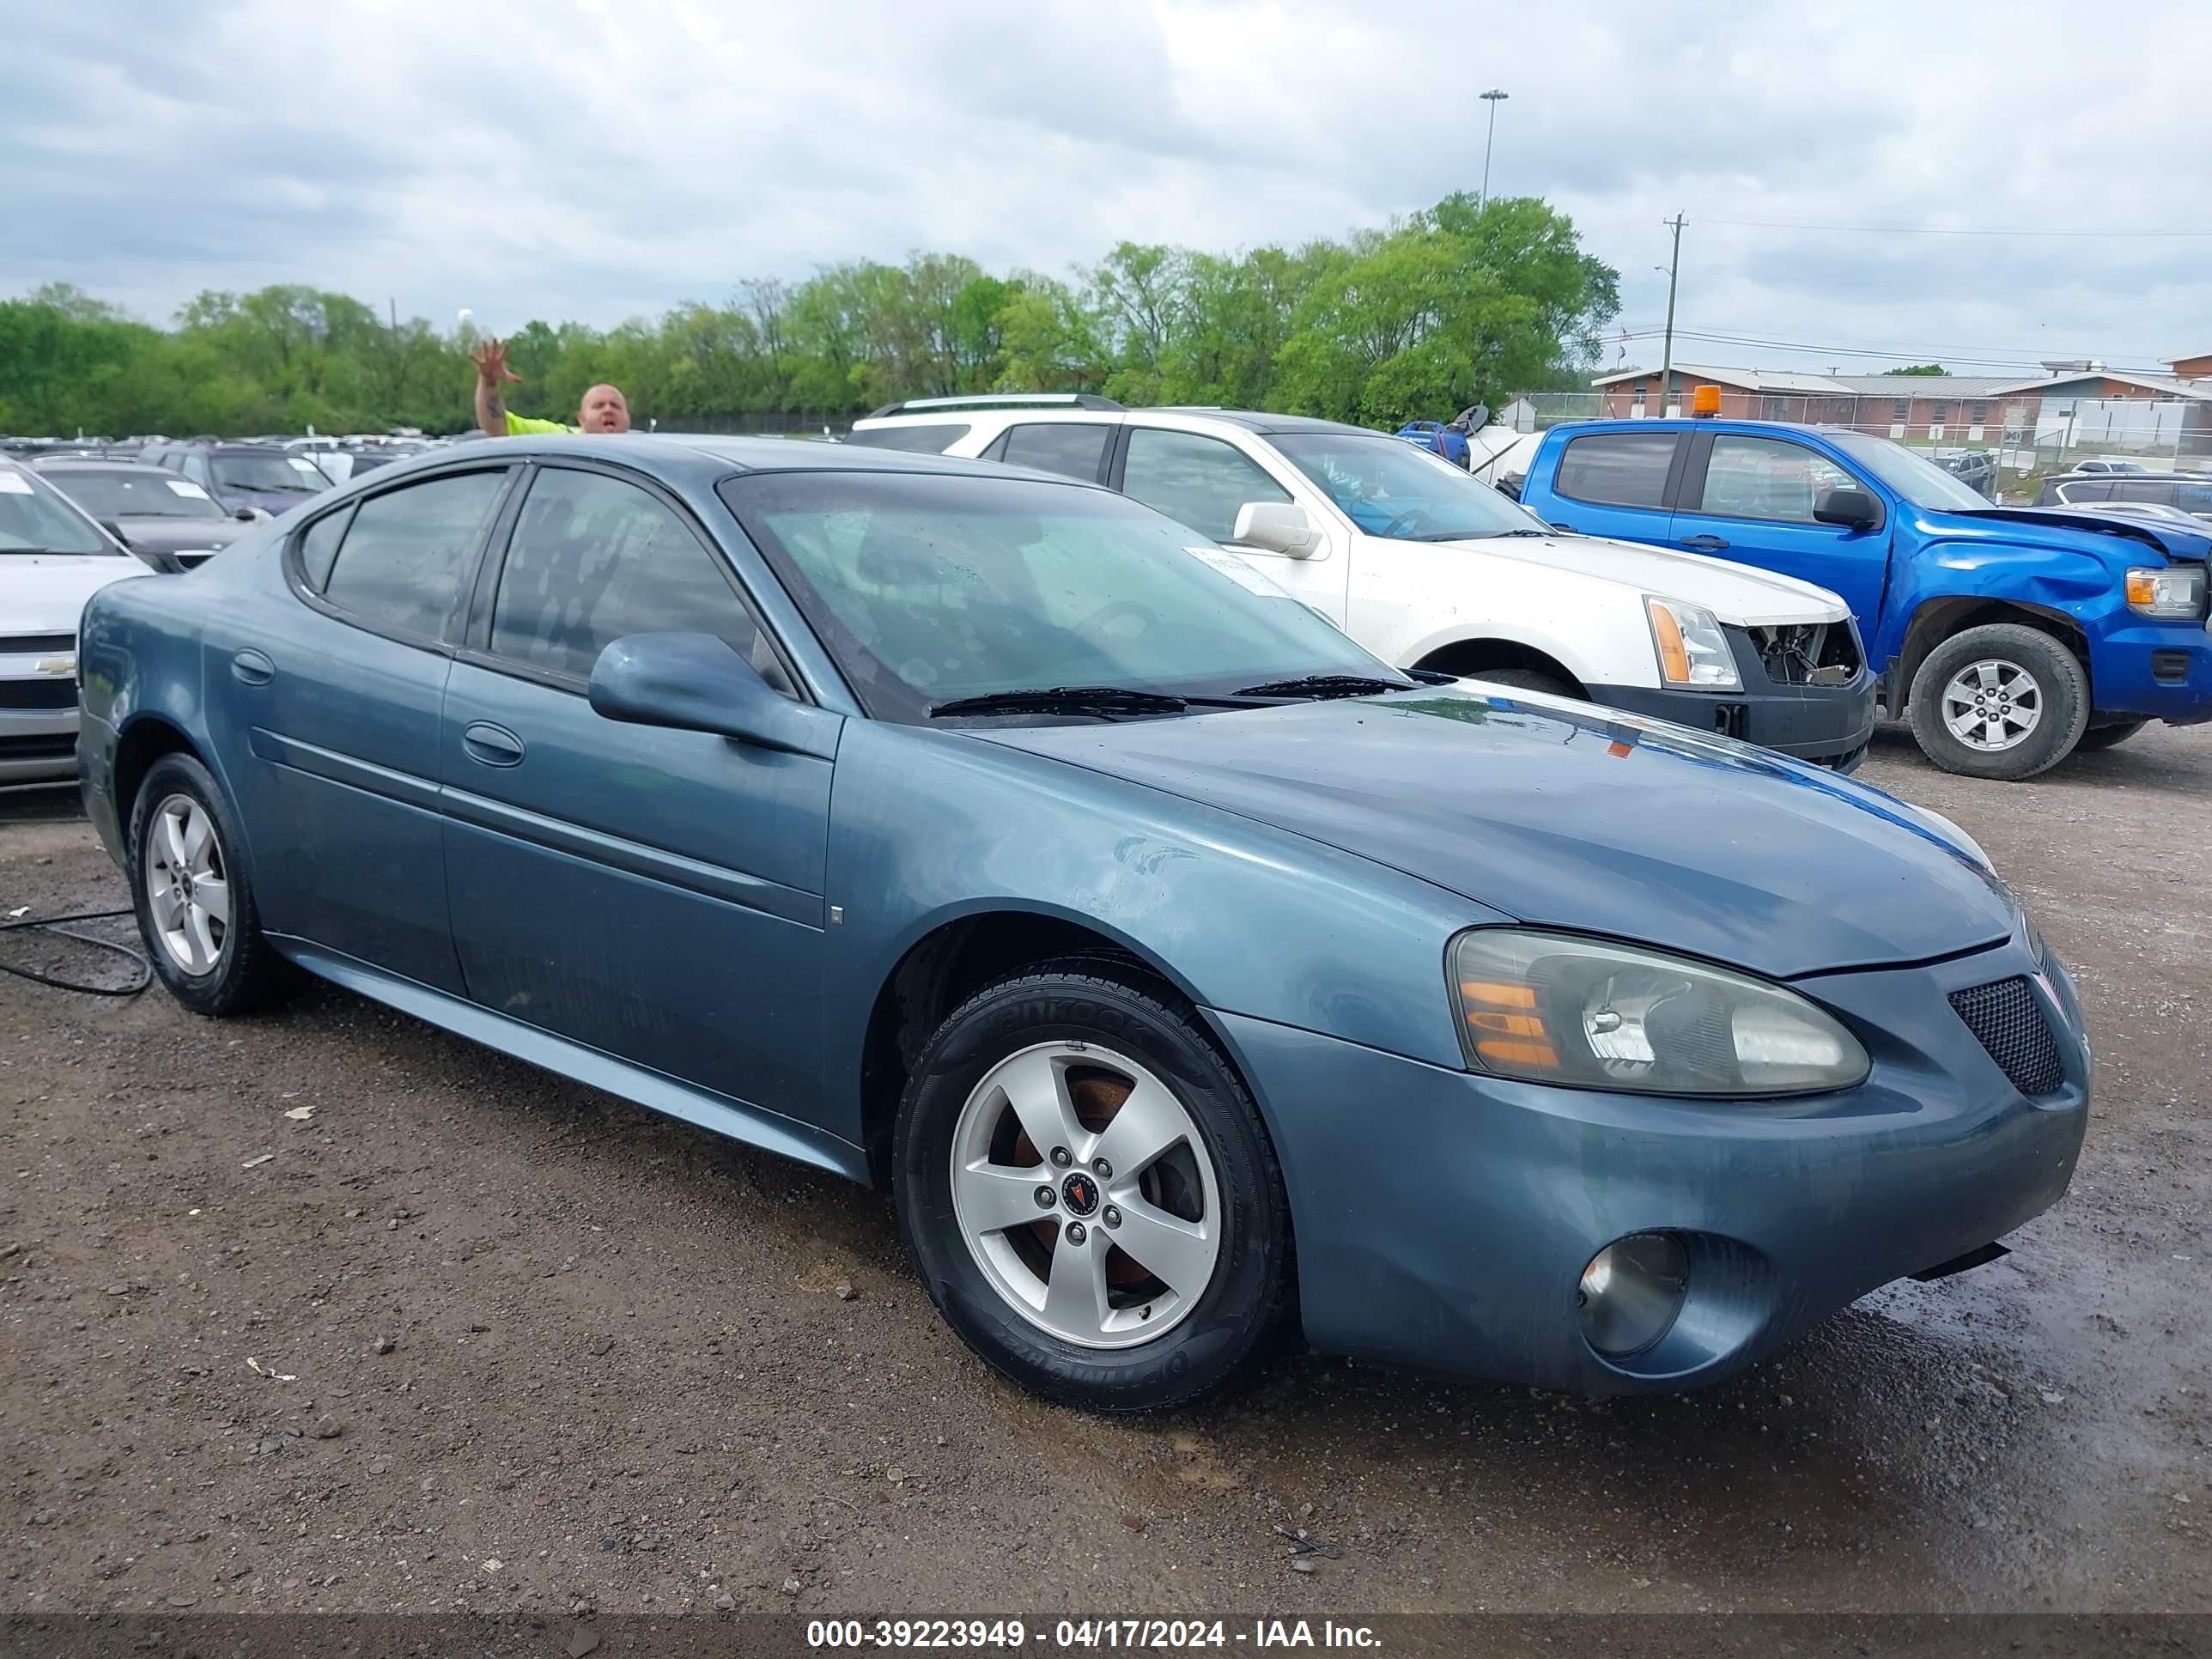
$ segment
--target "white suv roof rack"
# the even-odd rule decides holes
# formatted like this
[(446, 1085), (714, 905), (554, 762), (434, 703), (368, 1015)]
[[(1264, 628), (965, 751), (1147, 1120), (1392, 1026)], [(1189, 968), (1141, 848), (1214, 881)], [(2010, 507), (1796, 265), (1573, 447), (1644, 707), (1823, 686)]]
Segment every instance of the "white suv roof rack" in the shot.
[(1094, 410), (1122, 411), (1126, 406), (1115, 400), (1089, 393), (1032, 393), (1013, 392), (927, 398), (890, 403), (875, 410), (864, 418), (872, 420), (901, 414), (974, 408), (993, 408), (1029, 406), (1078, 408)]

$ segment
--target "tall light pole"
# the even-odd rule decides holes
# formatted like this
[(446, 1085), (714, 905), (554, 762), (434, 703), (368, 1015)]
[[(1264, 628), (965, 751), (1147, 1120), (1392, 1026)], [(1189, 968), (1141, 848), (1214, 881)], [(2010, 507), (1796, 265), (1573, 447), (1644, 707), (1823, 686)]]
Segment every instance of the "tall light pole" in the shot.
[(1672, 341), (1681, 232), (1683, 228), (1683, 217), (1679, 212), (1670, 222), (1673, 232), (1673, 251), (1668, 270), (1669, 286), (1658, 406), (1661, 416), (1665, 416), (1668, 412), (1672, 361)]
[(1498, 103), (1506, 100), (1509, 94), (1502, 89), (1492, 88), (1480, 94), (1480, 97), (1489, 105), (1488, 131), (1486, 142), (1485, 160), (1480, 195), (1479, 200), (1479, 210), (1486, 206), (1487, 185), (1492, 143), (1494, 139), (1496, 110)]

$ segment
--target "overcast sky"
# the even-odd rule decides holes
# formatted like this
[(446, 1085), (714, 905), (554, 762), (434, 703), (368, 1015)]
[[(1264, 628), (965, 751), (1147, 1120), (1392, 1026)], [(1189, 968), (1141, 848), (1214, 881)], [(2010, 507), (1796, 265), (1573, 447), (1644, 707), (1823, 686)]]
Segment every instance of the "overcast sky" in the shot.
[[(1556, 6), (948, 0), (743, 4), (686, 0), (537, 0), (477, 4), (112, 0), (17, 10), (0, 62), (0, 179), (6, 181), (0, 296), (65, 280), (162, 322), (198, 290), (303, 280), (451, 325), (462, 307), (495, 331), (536, 317), (608, 324), (687, 299), (720, 300), (745, 276), (803, 276), (819, 263), (932, 248), (1060, 273), (1127, 239), (1225, 249), (1343, 234), (1480, 184), (1486, 88), (1500, 87), (1492, 191), (1541, 195), (1574, 216), (1590, 250), (1620, 269), (1628, 363), (1657, 361), (1671, 213), (1686, 214), (1677, 328), (1775, 345), (1678, 339), (1677, 361), (1864, 369), (1936, 357), (1966, 373), (2075, 354), (2136, 367), (2212, 348), (2212, 136), (2203, 70), (2212, 29), (2201, 0), (2008, 4), (1613, 3)], [(1905, 234), (1941, 226), (2167, 234)]]

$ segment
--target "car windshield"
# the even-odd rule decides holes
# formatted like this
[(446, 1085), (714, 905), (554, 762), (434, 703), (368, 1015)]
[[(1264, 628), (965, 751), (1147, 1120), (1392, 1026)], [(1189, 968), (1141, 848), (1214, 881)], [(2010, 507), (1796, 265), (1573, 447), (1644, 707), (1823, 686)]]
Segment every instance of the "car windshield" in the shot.
[(1272, 443), (1363, 530), (1371, 534), (1418, 541), (1481, 538), (1520, 532), (1542, 532), (1546, 527), (1534, 515), (1446, 460), (1385, 434), (1271, 434)]
[(1227, 695), (1248, 685), (1329, 674), (1406, 682), (1316, 613), (1194, 532), (1139, 504), (1102, 490), (1010, 477), (819, 471), (749, 475), (723, 483), (722, 495), (806, 616), (872, 717), (920, 724), (938, 704), (994, 693), (1079, 686), (1193, 697)]
[(313, 494), (329, 487), (331, 482), (307, 457), (275, 454), (218, 453), (211, 459), (212, 476), (217, 487), (252, 491)]
[(0, 556), (23, 554), (108, 555), (125, 556), (122, 551), (43, 483), (14, 469), (0, 466)]
[(57, 471), (50, 481), (95, 519), (110, 520), (130, 516), (194, 519), (224, 519), (228, 516), (198, 483), (157, 471)]
[(1885, 438), (1849, 431), (1828, 431), (1822, 435), (1911, 506), (1927, 509), (1963, 511), (1988, 510), (1990, 501), (1953, 473), (1905, 447)]

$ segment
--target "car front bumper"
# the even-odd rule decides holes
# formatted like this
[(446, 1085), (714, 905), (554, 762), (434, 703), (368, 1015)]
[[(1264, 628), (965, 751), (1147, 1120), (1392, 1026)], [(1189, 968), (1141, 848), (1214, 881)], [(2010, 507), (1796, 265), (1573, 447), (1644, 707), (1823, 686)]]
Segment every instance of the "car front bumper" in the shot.
[(1703, 732), (1733, 737), (1802, 760), (1850, 772), (1863, 760), (1875, 726), (1875, 678), (1863, 669), (1853, 680), (1842, 686), (1749, 686), (1743, 692), (1716, 692), (1637, 686), (1593, 685), (1587, 689), (1594, 701), (1632, 713), (1663, 720)]
[[(1291, 1207), (1304, 1330), (1316, 1347), (1387, 1362), (1593, 1395), (1684, 1389), (1722, 1380), (1876, 1286), (1950, 1261), (2010, 1231), (2056, 1202), (2069, 1184), (2087, 1123), (2091, 1065), (2070, 984), (2017, 938), (2008, 945), (1929, 968), (1845, 974), (1798, 981), (1795, 987), (1844, 1019), (1869, 1048), (1875, 1071), (1856, 1090), (1788, 1102), (1688, 1101), (1539, 1087), (1450, 1071), (1236, 1014), (1213, 1016), (1260, 1097), (1280, 1156)], [(1657, 1231), (1685, 1242), (1691, 1261), (1686, 1302), (1671, 1332), (1645, 1357), (1609, 1363), (1583, 1340), (1577, 1285), (1595, 1254), (1624, 1236)], [(2057, 1042), (2067, 1074), (2060, 1090), (2032, 1101), (2019, 1093), (1946, 1001), (1948, 993), (2016, 976), (2027, 977)]]
[[(0, 788), (74, 781), (77, 770), (76, 748), (80, 714), (74, 705), (64, 709), (0, 708)], [(0, 684), (0, 702), (4, 702), (4, 684)]]

